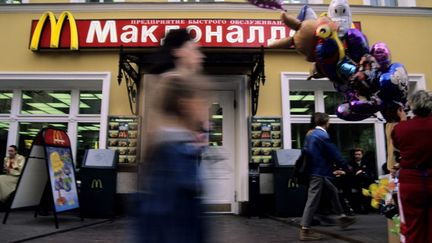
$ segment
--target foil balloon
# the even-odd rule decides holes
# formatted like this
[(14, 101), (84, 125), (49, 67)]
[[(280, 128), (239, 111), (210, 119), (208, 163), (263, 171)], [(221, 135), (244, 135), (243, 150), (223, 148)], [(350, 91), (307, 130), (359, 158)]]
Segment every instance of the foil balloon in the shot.
[(381, 99), (386, 102), (396, 101), (405, 104), (406, 102), (408, 90), (408, 74), (406, 70), (402, 64), (398, 63), (392, 63), (389, 68), (388, 71), (382, 74), (379, 79), (380, 88), (380, 92), (378, 94)]
[(309, 5), (304, 5), (300, 10), (299, 15), (298, 13), (297, 19), (300, 21), (302, 21), (310, 19), (317, 19), (317, 15), (316, 15), (315, 11), (311, 10), (313, 9), (308, 6)]
[(351, 27), (352, 23), (352, 19), (350, 7), (348, 3), (348, 0), (332, 0), (329, 6), (327, 14), (332, 20), (333, 21), (338, 24), (339, 28), (338, 29), (338, 35), (342, 38), (347, 32)]
[(282, 10), (286, 11), (285, 10), (283, 7), (283, 0), (248, 0), (248, 2), (258, 7), (268, 9), (275, 10), (277, 9)]
[(349, 29), (344, 37), (345, 42), (347, 47), (347, 54), (354, 62), (358, 63), (364, 55), (369, 53), (369, 46), (368, 41), (366, 37), (360, 30), (356, 29)]
[(351, 111), (356, 113), (369, 114), (373, 114), (379, 111), (380, 111), (382, 102), (379, 98), (375, 97), (371, 97), (370, 99), (364, 100), (353, 100), (349, 102), (350, 108)]
[(322, 73), (332, 81), (336, 83), (346, 83), (340, 79), (337, 73), (337, 68), (338, 64), (344, 60), (345, 56), (345, 50), (341, 41), (337, 33), (337, 29), (335, 25), (331, 21), (323, 23), (316, 28), (315, 34), (318, 40), (317, 44), (315, 48), (316, 56), (316, 64), (320, 72)]
[(383, 70), (383, 71), (388, 69), (391, 63), (391, 55), (390, 51), (387, 46), (384, 42), (377, 42), (371, 47), (370, 54), (375, 57), (375, 58), (380, 66), (380, 69)]
[(368, 118), (374, 115), (373, 114), (357, 113), (352, 111), (351, 109), (351, 105), (348, 103), (343, 103), (337, 107), (336, 114), (338, 118), (348, 121), (360, 121)]

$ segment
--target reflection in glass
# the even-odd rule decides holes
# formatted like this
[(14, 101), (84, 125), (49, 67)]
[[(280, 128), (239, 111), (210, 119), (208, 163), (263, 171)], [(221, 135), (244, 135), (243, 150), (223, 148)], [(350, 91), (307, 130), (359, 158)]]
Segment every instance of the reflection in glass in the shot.
[(209, 121), (210, 125), (209, 138), (209, 146), (223, 146), (223, 107), (218, 103), (213, 103), (210, 108), (209, 111), (209, 116), (210, 114)]
[(0, 122), (0, 157), (2, 160), (3, 162), (3, 159), (6, 155), (8, 133), (9, 123), (7, 122)]
[(370, 5), (373, 6), (394, 6), (394, 7), (398, 6), (398, 0), (370, 0)]
[(102, 91), (80, 91), (80, 98), (79, 113), (82, 114), (100, 114), (101, 110)]
[(0, 113), (10, 113), (11, 106), (13, 93), (10, 91), (1, 90), (0, 93)]
[(336, 114), (337, 107), (344, 101), (344, 95), (338, 92), (324, 92), (324, 97), (325, 113), (330, 114), (328, 115)]
[(45, 127), (52, 126), (67, 131), (67, 123), (51, 123), (29, 122), (20, 122), (19, 125), (19, 130), (18, 145), (19, 153), (27, 157), (30, 151), (33, 140), (37, 134), (41, 129)]
[(315, 110), (315, 99), (314, 92), (296, 91), (292, 91), (291, 90), (289, 100), (290, 98), (290, 113), (293, 115), (305, 115), (312, 114)]
[(85, 152), (88, 149), (98, 149), (99, 147), (99, 138), (100, 124), (98, 123), (78, 123), (77, 146), (76, 158), (76, 162), (77, 168), (81, 167)]
[[(365, 157), (371, 164), (373, 169), (376, 165), (376, 146), (375, 139), (374, 124), (331, 124), (328, 131), (331, 139), (335, 144), (341, 151), (343, 156), (349, 161), (353, 158), (351, 158), (352, 150), (355, 148), (362, 148), (365, 152)], [(306, 132), (309, 130), (309, 124), (298, 124), (294, 123), (291, 124), (292, 142), (292, 148), (300, 149), (303, 145)]]
[(69, 114), (69, 109), (71, 102), (71, 96), (70, 91), (41, 91), (23, 91), (22, 96), (22, 105), (21, 114)]

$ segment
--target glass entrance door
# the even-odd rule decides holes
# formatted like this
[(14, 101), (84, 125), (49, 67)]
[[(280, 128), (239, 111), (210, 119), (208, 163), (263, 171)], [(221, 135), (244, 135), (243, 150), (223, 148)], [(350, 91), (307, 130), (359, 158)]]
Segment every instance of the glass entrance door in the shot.
[(203, 159), (200, 167), (201, 175), (203, 181), (204, 187), (203, 199), (208, 211), (215, 212), (232, 212), (234, 200), (234, 177), (235, 166), (234, 162), (235, 154), (235, 130), (234, 96), (234, 91), (208, 91), (210, 99), (209, 114), (209, 146), (203, 154)]

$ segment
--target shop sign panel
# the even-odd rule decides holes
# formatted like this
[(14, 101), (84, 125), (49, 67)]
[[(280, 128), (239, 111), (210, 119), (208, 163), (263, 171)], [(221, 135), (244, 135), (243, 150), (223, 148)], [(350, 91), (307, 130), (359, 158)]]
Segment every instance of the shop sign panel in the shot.
[(267, 47), (273, 40), (284, 38), (292, 34), (290, 29), (279, 20), (269, 19), (84, 19), (76, 20), (71, 12), (65, 11), (57, 17), (51, 12), (44, 13), (39, 20), (33, 20), (31, 30), (30, 49), (36, 51), (43, 49), (65, 49), (76, 50), (90, 48), (148, 48), (160, 46), (167, 32), (172, 29), (187, 28), (194, 40), (204, 47), (231, 48), (258, 48), (262, 46)]

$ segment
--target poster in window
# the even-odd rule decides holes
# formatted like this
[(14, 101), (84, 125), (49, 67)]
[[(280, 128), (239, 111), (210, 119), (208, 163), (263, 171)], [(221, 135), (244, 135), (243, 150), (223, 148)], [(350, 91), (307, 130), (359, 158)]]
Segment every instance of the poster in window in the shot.
[(74, 172), (74, 167), (71, 155), (71, 151), (70, 148), (54, 147), (47, 146), (46, 149), (48, 163), (48, 167), (49, 175), (51, 183), (54, 202), (56, 212), (60, 212), (69, 210), (74, 209), (79, 207), (78, 197)]
[(108, 123), (108, 138), (107, 145), (109, 149), (118, 151), (119, 156), (118, 163), (125, 164), (132, 164), (136, 163), (138, 135), (138, 117), (134, 116), (110, 116)]
[(283, 147), (281, 134), (282, 130), (281, 127), (282, 121), (280, 117), (253, 117), (250, 122), (250, 163), (258, 164), (263, 163), (267, 164), (269, 163), (273, 163), (271, 155), (273, 151), (277, 151)]

